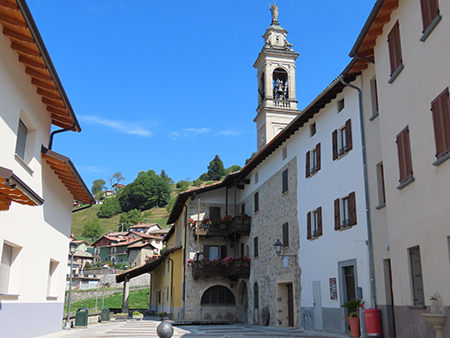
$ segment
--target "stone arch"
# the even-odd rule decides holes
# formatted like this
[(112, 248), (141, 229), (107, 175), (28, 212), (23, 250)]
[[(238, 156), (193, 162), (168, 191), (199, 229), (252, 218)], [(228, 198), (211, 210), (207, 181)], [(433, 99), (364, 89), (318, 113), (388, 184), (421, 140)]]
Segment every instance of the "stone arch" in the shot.
[(200, 301), (201, 309), (201, 319), (211, 318), (214, 319), (222, 319), (227, 318), (227, 320), (236, 320), (236, 299), (234, 294), (228, 287), (221, 285), (214, 285), (206, 289), (203, 293)]

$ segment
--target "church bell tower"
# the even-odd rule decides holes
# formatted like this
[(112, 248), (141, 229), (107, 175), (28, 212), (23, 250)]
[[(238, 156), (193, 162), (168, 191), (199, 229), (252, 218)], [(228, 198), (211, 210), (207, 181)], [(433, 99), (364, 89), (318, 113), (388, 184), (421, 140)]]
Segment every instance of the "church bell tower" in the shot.
[(257, 115), (254, 120), (257, 124), (257, 151), (261, 150), (268, 143), (296, 117), (300, 112), (297, 108), (297, 104), (295, 86), (295, 61), (299, 54), (294, 52), (291, 44), (287, 41), (286, 36), (288, 32), (279, 25), (278, 18), (278, 8), (274, 2), (270, 9), (272, 13), (272, 19), (271, 26), (268, 28), (263, 36), (265, 43), (254, 65), (257, 70), (258, 84), (258, 100)]

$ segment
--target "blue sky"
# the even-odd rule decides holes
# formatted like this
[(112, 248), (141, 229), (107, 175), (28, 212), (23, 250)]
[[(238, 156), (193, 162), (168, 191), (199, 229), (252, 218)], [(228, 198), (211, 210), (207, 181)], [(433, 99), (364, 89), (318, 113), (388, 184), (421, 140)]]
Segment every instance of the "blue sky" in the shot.
[[(220, 1), (88, 0), (28, 0), (28, 4), (82, 129), (82, 133), (64, 133), (55, 136), (53, 149), (71, 158), (89, 188), (94, 180), (100, 178), (105, 180), (111, 174), (120, 170), (128, 183), (133, 181), (139, 171), (155, 170), (159, 174), (162, 168), (176, 182), (183, 179), (193, 180), (205, 172), (210, 161), (218, 154), (226, 167), (236, 164), (243, 166), (245, 161), (256, 148), (256, 134), (257, 78), (253, 64), (263, 46), (262, 36), (271, 23), (271, 16), (267, 0)], [(303, 110), (350, 62), (348, 55), (376, 0), (278, 0), (280, 25), (288, 31), (288, 40), (300, 55), (297, 60), (296, 79), (298, 107)]]

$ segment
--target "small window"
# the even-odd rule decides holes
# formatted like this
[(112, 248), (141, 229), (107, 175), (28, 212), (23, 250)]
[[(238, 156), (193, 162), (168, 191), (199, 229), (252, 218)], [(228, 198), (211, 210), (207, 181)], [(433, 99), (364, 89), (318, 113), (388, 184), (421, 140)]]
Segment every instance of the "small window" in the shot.
[(314, 149), (306, 153), (306, 177), (309, 177), (314, 174), (321, 169), (321, 147), (319, 142)]
[(259, 192), (256, 192), (254, 195), (254, 211), (255, 213), (259, 211)]
[(53, 282), (54, 280), (54, 273), (59, 263), (59, 262), (52, 260), (50, 260), (49, 266), (48, 283), (47, 292), (47, 296), (53, 296), (57, 294), (56, 289), (55, 283)]
[(282, 160), (285, 160), (287, 157), (287, 147), (284, 147), (282, 150)]
[(344, 98), (338, 101), (338, 113), (342, 111), (345, 107), (345, 105)]
[(289, 247), (289, 227), (288, 223), (284, 223), (282, 226), (282, 232), (283, 244), (283, 248), (285, 248)]
[(333, 131), (332, 136), (333, 160), (337, 159), (348, 152), (352, 149), (352, 134), (351, 121), (350, 119), (346, 121), (345, 125), (340, 128)]
[(15, 153), (23, 160), (25, 159), (26, 139), (27, 139), (28, 129), (25, 125), (22, 120), (19, 120), (19, 123), (17, 135), (17, 139)]
[(9, 245), (4, 243), (3, 246), (0, 269), (0, 294), (8, 294), (9, 281), (10, 277), (10, 272), (12, 263), (13, 251), (13, 247)]
[(316, 134), (316, 124), (315, 122), (311, 124), (310, 127), (310, 135), (311, 137)]
[(397, 21), (393, 27), (388, 35), (388, 43), (390, 62), (391, 77), (388, 83), (392, 83), (401, 71), (403, 69), (403, 65), (401, 45), (400, 38), (399, 21)]
[(386, 203), (385, 189), (383, 163), (381, 162), (377, 165), (376, 169), (377, 173), (378, 197), (378, 203), (380, 207)]
[(288, 192), (288, 169), (287, 169), (282, 172), (282, 192), (283, 194), (287, 192)]
[(255, 184), (257, 184), (259, 180), (259, 174), (257, 171), (254, 175)]
[(259, 255), (258, 241), (258, 237), (255, 237), (254, 240), (254, 258), (258, 257)]
[(340, 229), (349, 227), (357, 224), (356, 209), (356, 203), (355, 192), (352, 192), (347, 196), (340, 199), (339, 198), (334, 201), (335, 215), (335, 230), (340, 230)]
[(315, 210), (311, 212), (308, 212), (307, 217), (307, 239), (313, 239), (322, 236), (323, 232), (322, 227), (322, 216), (321, 207), (320, 207)]
[(410, 264), (410, 269), (412, 284), (413, 292), (413, 305), (417, 305), (422, 306), (425, 304), (424, 297), (423, 283), (422, 274), (421, 262), (420, 251), (419, 247), (409, 248)]

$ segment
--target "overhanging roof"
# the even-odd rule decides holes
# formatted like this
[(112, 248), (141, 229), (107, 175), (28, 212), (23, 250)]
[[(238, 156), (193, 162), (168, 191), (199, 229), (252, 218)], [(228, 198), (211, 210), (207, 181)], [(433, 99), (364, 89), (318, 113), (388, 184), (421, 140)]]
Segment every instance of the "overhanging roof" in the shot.
[(165, 250), (158, 259), (128, 270), (116, 275), (116, 283), (124, 282), (125, 278), (130, 279), (149, 272), (153, 271), (157, 267), (172, 253), (182, 248), (179, 246), (169, 249)]
[(37, 94), (42, 97), (42, 101), (47, 107), (52, 119), (52, 124), (62, 128), (69, 128), (79, 132), (81, 129), (56, 71), (46, 48), (25, 0), (0, 0), (0, 22), (3, 27), (3, 34), (11, 40), (11, 49), (18, 53), (18, 61), (25, 66), (25, 73), (31, 76), (31, 82), (37, 89)]
[(38, 205), (39, 206), (43, 204), (44, 200), (27, 185), (17, 176), (13, 172), (12, 170), (2, 167), (0, 167), (0, 211), (9, 210), (11, 202), (15, 202), (20, 204), (34, 206)]
[(43, 159), (45, 159), (47, 163), (67, 188), (73, 196), (73, 199), (83, 203), (91, 205), (95, 204), (95, 200), (78, 173), (76, 169), (70, 159), (64, 156), (46, 148), (43, 145), (41, 150)]

